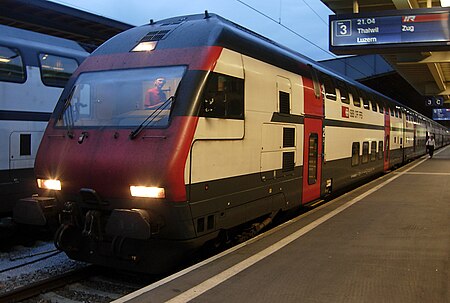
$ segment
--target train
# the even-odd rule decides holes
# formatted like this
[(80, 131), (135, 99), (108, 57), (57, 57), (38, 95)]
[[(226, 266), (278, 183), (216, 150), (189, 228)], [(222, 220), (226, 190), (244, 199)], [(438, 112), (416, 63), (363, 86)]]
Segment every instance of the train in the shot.
[(259, 230), (280, 214), (304, 207), (425, 154), (425, 141), (429, 135), (435, 135), (437, 148), (449, 144), (450, 137), (447, 129), (408, 107), (323, 67), (314, 61), (218, 15), (206, 13), (171, 18), (130, 29), (110, 39), (93, 52), (72, 75), (51, 117), (36, 158), (35, 172), (40, 191), (37, 195), (22, 200), (17, 214), (25, 223), (46, 224), (49, 212), (60, 214), (60, 225), (55, 236), (55, 244), (72, 259), (139, 272), (158, 273), (174, 268), (200, 247), (219, 240), (225, 241), (233, 231), (242, 226)]
[(70, 76), (89, 53), (73, 41), (33, 32), (4, 25), (0, 25), (0, 202), (0, 214), (10, 215), (17, 199), (23, 198), (36, 192), (37, 188), (33, 170), (37, 150), (48, 121), (66, 82)]

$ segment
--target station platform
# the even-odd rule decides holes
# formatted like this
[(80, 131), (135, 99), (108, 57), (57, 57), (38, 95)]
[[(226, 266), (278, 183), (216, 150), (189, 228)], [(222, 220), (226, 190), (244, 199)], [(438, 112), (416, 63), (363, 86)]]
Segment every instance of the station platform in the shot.
[(432, 160), (425, 156), (397, 170), (316, 208), (247, 242), (119, 299), (113, 302), (304, 302), (409, 302), (450, 302), (450, 146), (437, 150)]

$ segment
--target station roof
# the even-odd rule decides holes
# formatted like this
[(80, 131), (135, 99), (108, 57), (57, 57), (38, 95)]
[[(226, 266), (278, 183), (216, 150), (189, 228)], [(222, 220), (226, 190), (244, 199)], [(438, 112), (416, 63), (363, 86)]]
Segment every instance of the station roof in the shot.
[(73, 40), (79, 43), (89, 51), (91, 51), (111, 37), (123, 31), (133, 27), (133, 25), (128, 24), (80, 10), (56, 3), (44, 0), (2, 0), (2, 8), (0, 11), (0, 24), (6, 25)]
[[(443, 96), (447, 106), (450, 105), (449, 94), (450, 96), (450, 51), (444, 51), (410, 52), (406, 49), (400, 52), (387, 54), (382, 55), (403, 78), (418, 92), (424, 96), (435, 96), (439, 95)], [(440, 0), (320, 0), (337, 15), (362, 12), (377, 12), (387, 10), (398, 10), (441, 7)]]

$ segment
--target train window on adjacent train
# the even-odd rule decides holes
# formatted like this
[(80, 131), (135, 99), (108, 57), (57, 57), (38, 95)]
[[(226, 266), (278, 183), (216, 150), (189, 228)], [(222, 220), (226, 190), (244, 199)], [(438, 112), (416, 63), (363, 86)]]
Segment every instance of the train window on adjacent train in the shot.
[(336, 96), (336, 92), (335, 85), (333, 79), (329, 76), (325, 74), (321, 74), (321, 81), (323, 82), (325, 93), (325, 98), (334, 101), (336, 101), (337, 97)]
[(368, 163), (369, 161), (369, 142), (365, 141), (367, 142), (363, 142), (362, 159), (362, 163), (365, 164), (363, 163)]
[(0, 81), (15, 82), (21, 83), (25, 82), (26, 75), (24, 66), (21, 55), (17, 49), (6, 47), (0, 46)]
[(378, 144), (378, 158), (379, 160), (383, 159), (384, 152), (383, 147), (383, 141), (379, 141)]
[(202, 99), (203, 100), (199, 115), (205, 117), (231, 119), (244, 119), (244, 80), (239, 78), (212, 72), (208, 78)]
[(390, 109), (391, 116), (393, 117), (394, 115), (394, 110), (392, 109)]
[(376, 159), (377, 142), (376, 141), (372, 141), (371, 144), (371, 148), (370, 161), (375, 161)]
[(395, 110), (395, 117), (398, 118), (399, 116), (399, 114), (397, 110)]
[(20, 134), (20, 156), (27, 156), (31, 155), (31, 134)]
[(351, 165), (354, 166), (358, 165), (359, 163), (360, 144), (359, 142), (358, 142), (353, 142), (352, 145), (352, 150)]
[(317, 182), (317, 173), (318, 151), (318, 134), (316, 133), (311, 133), (309, 137), (309, 141), (308, 162), (308, 183), (309, 185), (314, 184)]
[(76, 69), (78, 67), (78, 63), (75, 59), (53, 55), (45, 53), (41, 53), (39, 56), (42, 82), (47, 86), (64, 87), (71, 75)]

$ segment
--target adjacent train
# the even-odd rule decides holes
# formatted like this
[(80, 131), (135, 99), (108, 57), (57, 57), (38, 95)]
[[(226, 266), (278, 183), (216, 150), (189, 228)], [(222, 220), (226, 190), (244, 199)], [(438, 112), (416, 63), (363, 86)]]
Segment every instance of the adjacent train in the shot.
[(48, 121), (64, 86), (72, 73), (89, 54), (75, 42), (2, 25), (0, 25), (0, 213), (6, 214), (11, 212), (15, 200), (30, 195), (37, 190), (33, 169), (37, 150)]
[(448, 144), (450, 139), (448, 130), (416, 112), (360, 84), (325, 69), (321, 65), (219, 16), (207, 13), (168, 19), (128, 30), (107, 41), (82, 63), (71, 78), (52, 115), (38, 152), (35, 171), (41, 194), (22, 201), (17, 216), (36, 224), (45, 224), (48, 212), (57, 210), (62, 224), (56, 234), (55, 244), (74, 259), (136, 271), (159, 272), (174, 266), (190, 252), (210, 241), (226, 236), (229, 231), (244, 224), (270, 221), (276, 214), (312, 203), (342, 189), (387, 171), (425, 153), (425, 141), (430, 134), (435, 135), (438, 147)]

